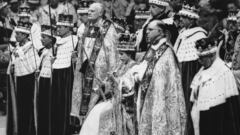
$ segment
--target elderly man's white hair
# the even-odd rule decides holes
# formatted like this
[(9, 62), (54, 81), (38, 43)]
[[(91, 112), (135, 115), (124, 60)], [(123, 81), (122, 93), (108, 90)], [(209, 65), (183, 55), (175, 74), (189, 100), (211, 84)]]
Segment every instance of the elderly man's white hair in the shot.
[(96, 8), (101, 15), (103, 15), (105, 10), (104, 5), (101, 3), (97, 2), (92, 4), (91, 4), (89, 8)]

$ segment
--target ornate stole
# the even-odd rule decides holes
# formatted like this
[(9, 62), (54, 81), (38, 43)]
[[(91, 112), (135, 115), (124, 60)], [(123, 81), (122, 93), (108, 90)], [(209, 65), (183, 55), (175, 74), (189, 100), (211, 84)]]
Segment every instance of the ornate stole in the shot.
[(88, 30), (87, 37), (96, 38), (94, 46), (90, 57), (87, 61), (88, 61), (86, 66), (86, 70), (84, 72), (84, 85), (82, 93), (83, 93), (82, 100), (81, 104), (80, 113), (81, 116), (85, 116), (87, 114), (88, 110), (88, 105), (90, 101), (92, 89), (93, 82), (95, 75), (94, 71), (95, 63), (99, 54), (100, 50), (103, 45), (103, 41), (106, 34), (111, 24), (110, 22), (106, 21), (103, 27), (106, 32), (102, 34), (100, 31), (99, 27), (92, 27), (90, 26)]
[[(141, 95), (140, 99), (141, 97), (140, 110), (140, 114), (142, 111), (143, 105), (145, 100), (146, 94), (150, 85), (150, 81), (151, 81), (154, 69), (156, 64), (160, 58), (162, 56), (169, 46), (165, 43), (161, 45), (158, 50), (155, 51), (155, 54), (152, 59), (149, 60), (149, 63), (147, 68), (144, 74), (143, 79), (140, 84)], [(141, 117), (141, 114), (140, 115)]]

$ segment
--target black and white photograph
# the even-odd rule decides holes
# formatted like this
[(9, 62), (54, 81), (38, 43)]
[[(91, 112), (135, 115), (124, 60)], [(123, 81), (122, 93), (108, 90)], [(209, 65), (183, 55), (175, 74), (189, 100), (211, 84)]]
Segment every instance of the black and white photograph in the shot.
[(240, 0), (0, 0), (0, 135), (240, 135)]

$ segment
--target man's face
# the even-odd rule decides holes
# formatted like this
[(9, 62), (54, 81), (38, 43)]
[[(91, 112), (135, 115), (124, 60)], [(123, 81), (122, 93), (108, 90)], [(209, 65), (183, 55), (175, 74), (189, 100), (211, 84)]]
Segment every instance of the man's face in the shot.
[(101, 12), (99, 8), (94, 5), (92, 5), (89, 7), (88, 14), (88, 19), (91, 20), (96, 20), (101, 17)]
[(161, 38), (164, 34), (163, 29), (159, 27), (157, 27), (155, 23), (150, 23), (147, 28), (146, 35), (147, 33), (147, 37), (146, 38), (148, 39), (146, 39), (148, 43), (153, 42), (154, 42), (157, 37), (161, 36)]
[(43, 46), (47, 47), (48, 49), (52, 44), (52, 38), (49, 36), (42, 34), (42, 39), (41, 39)]
[(206, 68), (210, 67), (211, 66), (213, 61), (211, 60), (213, 56), (200, 56), (198, 60), (201, 65)]
[(165, 11), (166, 7), (162, 6), (159, 6), (154, 4), (150, 4), (150, 11), (152, 16), (157, 16), (161, 14)]
[(27, 38), (27, 34), (20, 32), (16, 32), (16, 41), (18, 42), (20, 42), (25, 41), (23, 40)]
[(88, 22), (88, 14), (79, 14), (79, 18), (81, 22), (86, 23)]
[(67, 33), (69, 33), (70, 28), (66, 26), (57, 26), (57, 33), (60, 37), (64, 37)]
[(191, 19), (189, 19), (189, 18), (184, 16), (180, 16), (180, 26), (187, 28), (188, 27), (191, 25)]

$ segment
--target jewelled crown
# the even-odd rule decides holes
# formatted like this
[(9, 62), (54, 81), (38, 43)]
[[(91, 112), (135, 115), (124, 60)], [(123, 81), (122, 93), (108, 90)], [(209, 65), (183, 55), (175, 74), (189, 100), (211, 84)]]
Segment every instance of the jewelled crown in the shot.
[(41, 34), (46, 35), (53, 37), (56, 35), (56, 25), (41, 25)]
[(197, 8), (195, 7), (197, 6), (192, 5), (192, 6), (189, 4), (184, 4), (182, 7), (182, 8), (179, 12), (178, 14), (182, 16), (184, 16), (194, 19), (199, 19), (199, 17), (198, 12), (199, 12)]
[(119, 42), (117, 47), (119, 51), (135, 51), (135, 46), (136, 36), (131, 34), (126, 33), (122, 33), (119, 35), (121, 35), (119, 39)]
[(79, 7), (77, 11), (78, 14), (88, 14), (88, 10), (90, 5), (95, 2), (92, 0), (81, 0), (83, 1), (79, 1)]
[(237, 20), (237, 15), (238, 11), (236, 10), (234, 11), (230, 11), (227, 18), (227, 21), (231, 21), (236, 22)]
[(24, 3), (19, 7), (19, 11), (18, 16), (21, 17), (30, 17), (31, 16), (30, 13), (30, 7), (26, 2)]
[(32, 27), (32, 23), (28, 22), (26, 22), (18, 21), (18, 23), (16, 27), (15, 26), (15, 31), (24, 33), (29, 34), (30, 34), (31, 28)]
[(58, 26), (62, 25), (60, 26), (66, 26), (73, 27), (74, 26), (73, 23), (73, 15), (67, 14), (59, 14), (59, 18), (57, 24)]
[(154, 4), (160, 6), (169, 6), (169, 4), (170, 0), (149, 0), (149, 4)]
[(135, 19), (140, 20), (145, 20), (149, 18), (150, 16), (150, 11), (146, 11), (138, 10), (136, 11), (135, 12)]

